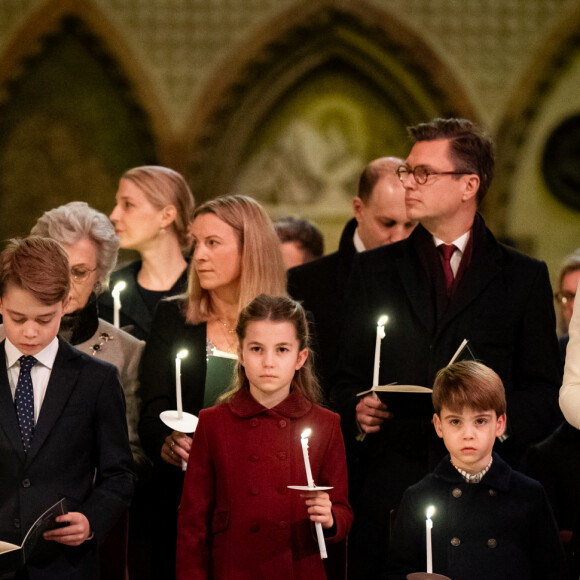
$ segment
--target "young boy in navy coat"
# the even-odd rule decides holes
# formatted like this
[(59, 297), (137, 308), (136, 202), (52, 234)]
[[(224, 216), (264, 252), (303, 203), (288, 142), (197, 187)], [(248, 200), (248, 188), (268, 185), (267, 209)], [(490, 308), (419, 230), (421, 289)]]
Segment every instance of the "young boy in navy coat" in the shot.
[(0, 274), (0, 306), (6, 338), (0, 345), (0, 540), (21, 544), (29, 527), (42, 512), (62, 498), (66, 498), (68, 513), (55, 519), (64, 526), (45, 533), (24, 568), (14, 578), (32, 580), (85, 580), (97, 578), (96, 544), (110, 529), (129, 504), (133, 489), (132, 459), (128, 439), (123, 396), (115, 367), (84, 354), (58, 339), (57, 335), (70, 287), (70, 272), (67, 254), (58, 243), (46, 238), (32, 237), (20, 240), (12, 240), (1, 255)]
[(495, 439), (503, 434), (506, 421), (505, 391), (501, 379), (492, 369), (473, 361), (463, 361), (444, 368), (437, 375), (433, 388), (434, 426), (449, 452), (433, 472), (405, 492), (397, 516), (389, 551), (387, 578), (404, 580), (408, 573), (427, 571), (426, 540), (426, 512), (431, 505), (435, 508), (432, 518), (432, 572), (445, 575), (454, 580), (566, 580), (567, 572), (555, 522), (544, 491), (539, 483), (510, 468), (499, 456), (492, 452)]

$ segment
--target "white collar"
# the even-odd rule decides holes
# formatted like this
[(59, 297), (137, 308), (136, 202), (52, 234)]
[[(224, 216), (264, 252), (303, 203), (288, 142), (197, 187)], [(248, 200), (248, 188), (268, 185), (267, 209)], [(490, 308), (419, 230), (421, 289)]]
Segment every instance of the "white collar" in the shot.
[[(464, 252), (470, 235), (471, 230), (469, 230), (451, 243), (455, 245), (458, 250), (462, 253)], [(444, 241), (440, 239), (433, 235), (433, 238), (436, 248), (445, 243)]]
[(353, 243), (357, 252), (361, 252), (366, 251), (366, 249), (361, 239), (358, 230), (358, 226), (355, 230), (353, 237)]
[[(34, 356), (42, 365), (52, 370), (59, 346), (58, 338), (55, 337), (50, 344)], [(8, 369), (17, 363), (23, 354), (12, 344), (7, 337), (5, 340), (5, 346), (7, 365)]]
[(452, 466), (456, 469), (467, 483), (480, 483), (483, 477), (489, 470), (493, 461), (493, 455), (490, 459), (490, 461), (486, 467), (480, 471), (474, 474), (471, 474), (454, 465), (452, 461)]

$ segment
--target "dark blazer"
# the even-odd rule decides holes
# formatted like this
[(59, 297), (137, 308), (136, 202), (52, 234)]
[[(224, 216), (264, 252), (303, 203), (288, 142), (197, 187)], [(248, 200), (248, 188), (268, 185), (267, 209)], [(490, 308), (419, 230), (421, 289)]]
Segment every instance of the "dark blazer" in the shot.
[[(138, 260), (112, 273), (109, 285), (111, 290), (119, 280), (125, 281), (127, 285), (121, 294), (120, 327), (139, 339), (146, 340), (150, 331), (155, 309), (148, 306), (141, 294), (137, 278), (142, 262)], [(114, 304), (110, 289), (99, 295), (99, 313), (100, 317), (112, 324), (114, 320)], [(170, 297), (184, 293), (187, 288), (187, 275), (188, 269), (186, 268), (171, 289), (164, 293), (163, 297)]]
[(318, 356), (315, 361), (317, 372), (326, 395), (330, 389), (330, 381), (336, 366), (341, 325), (341, 316), (347, 283), (356, 250), (352, 239), (357, 226), (356, 218), (347, 223), (341, 237), (338, 251), (315, 261), (288, 270), (288, 293), (296, 300), (301, 301), (305, 309), (310, 312), (314, 320), (313, 333), (315, 337)]
[(306, 474), (299, 436), (305, 428), (312, 427), (313, 432), (309, 442), (309, 455), (315, 484), (334, 486), (329, 492), (335, 525), (324, 533), (329, 544), (345, 539), (352, 520), (352, 512), (347, 500), (347, 479), (344, 448), (338, 415), (310, 402), (295, 391), (274, 408), (266, 409), (243, 388), (229, 402), (201, 411), (198, 429), (195, 434), (179, 512), (179, 534), (177, 564), (177, 579), (206, 580), (210, 578), (295, 580), (300, 579), (322, 580), (326, 578), (313, 527), (309, 521), (301, 492), (287, 489), (287, 485), (306, 485)]
[(185, 322), (184, 301), (180, 299), (162, 300), (158, 305), (150, 334), (141, 358), (139, 377), (141, 390), (142, 408), (139, 426), (139, 432), (144, 449), (153, 461), (159, 461), (162, 446), (166, 437), (172, 431), (159, 420), (159, 414), (163, 411), (177, 408), (175, 386), (175, 360), (177, 352), (185, 347), (189, 351), (188, 356), (182, 359), (181, 366), (183, 411), (198, 415), (203, 405), (206, 373), (206, 323), (193, 325)]
[[(528, 444), (543, 440), (561, 420), (557, 403), (558, 389), (561, 384), (561, 367), (555, 329), (555, 318), (551, 288), (546, 265), (497, 242), (478, 214), (473, 225), (473, 249), (470, 263), (465, 271), (446, 310), (433, 289), (444, 274), (430, 233), (419, 225), (407, 240), (355, 255), (344, 313), (344, 328), (333, 396), (342, 416), (345, 438), (354, 438), (356, 394), (371, 387), (373, 372), (377, 319), (383, 314), (390, 316), (381, 345), (380, 385), (394, 382), (431, 387), (437, 371), (448, 363), (463, 339), (468, 339), (476, 358), (496, 371), (504, 382), (511, 437), (497, 449), (500, 454), (516, 466)], [(389, 511), (396, 506), (404, 490), (434, 468), (445, 449), (436, 436), (428, 413), (414, 420), (394, 419), (386, 421), (379, 433), (367, 436), (359, 448), (358, 480), (351, 498), (356, 519), (349, 541), (352, 550), (364, 553), (358, 570), (371, 565), (374, 556), (388, 540)]]
[(176, 409), (175, 374), (175, 358), (178, 351), (187, 348), (190, 354), (182, 360), (181, 371), (183, 411), (198, 415), (203, 405), (206, 375), (206, 324), (189, 325), (185, 320), (183, 300), (175, 298), (161, 301), (158, 305), (151, 329), (150, 335), (141, 358), (139, 378), (141, 390), (142, 408), (139, 426), (139, 433), (143, 447), (154, 463), (154, 467), (150, 484), (151, 495), (148, 517), (144, 525), (149, 527), (147, 533), (153, 540), (155, 548), (152, 554), (152, 578), (174, 578), (175, 552), (177, 529), (177, 509), (181, 497), (184, 473), (180, 468), (168, 464), (161, 459), (161, 449), (165, 439), (172, 431), (160, 421), (159, 415), (162, 411)]
[[(115, 366), (82, 353), (59, 339), (59, 347), (29, 452), (24, 453), (6, 368), (5, 343), (0, 342), (0, 539), (20, 544), (30, 526), (43, 511), (62, 497), (66, 497), (69, 511), (78, 511), (86, 516), (97, 541), (104, 537), (130, 503), (134, 482), (123, 395)], [(96, 541), (87, 541), (76, 548), (42, 540), (27, 568), (29, 580), (58, 578), (84, 580), (96, 577)]]
[(560, 529), (571, 531), (575, 529), (580, 517), (580, 431), (564, 421), (550, 436), (540, 443), (529, 448), (523, 470), (529, 475), (541, 482), (545, 489), (555, 514)]
[(467, 484), (446, 457), (431, 474), (405, 492), (397, 517), (389, 554), (386, 577), (390, 580), (404, 580), (409, 573), (426, 571), (426, 511), (429, 506), (434, 506), (432, 537), (433, 571), (456, 580), (566, 580), (568, 576), (555, 522), (544, 491), (539, 483), (510, 468), (499, 456), (495, 455), (489, 471), (478, 484)]

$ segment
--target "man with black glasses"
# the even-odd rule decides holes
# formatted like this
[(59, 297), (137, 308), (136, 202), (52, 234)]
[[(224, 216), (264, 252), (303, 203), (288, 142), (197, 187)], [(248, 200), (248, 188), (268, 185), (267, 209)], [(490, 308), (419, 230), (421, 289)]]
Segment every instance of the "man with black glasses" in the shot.
[(388, 540), (390, 518), (404, 490), (431, 470), (444, 452), (431, 425), (432, 413), (397, 415), (372, 395), (357, 398), (356, 394), (371, 388), (378, 320), (382, 314), (389, 317), (381, 347), (379, 385), (394, 383), (431, 387), (437, 371), (448, 363), (463, 340), (467, 338), (472, 355), (498, 373), (506, 388), (508, 425), (507, 438), (496, 444), (497, 451), (515, 467), (528, 445), (546, 437), (560, 420), (557, 402), (561, 376), (551, 289), (546, 265), (497, 242), (476, 209), (489, 188), (494, 168), (493, 144), (490, 139), (471, 122), (460, 119), (437, 119), (408, 129), (415, 143), (405, 163), (396, 170), (404, 187), (407, 216), (420, 224), (407, 240), (355, 256), (347, 295), (341, 349), (332, 395), (341, 413), (345, 438), (359, 437), (357, 480), (351, 495), (355, 518), (350, 540), (349, 580), (380, 577)]

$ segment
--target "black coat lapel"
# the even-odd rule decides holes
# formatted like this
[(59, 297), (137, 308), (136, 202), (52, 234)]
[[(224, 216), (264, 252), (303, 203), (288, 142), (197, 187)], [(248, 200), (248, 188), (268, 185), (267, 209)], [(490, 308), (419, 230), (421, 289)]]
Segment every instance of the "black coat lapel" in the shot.
[(5, 341), (0, 342), (0, 427), (5, 433), (8, 439), (17, 451), (20, 458), (24, 463), (25, 457), (23, 444), (13, 399), (8, 378), (6, 364)]
[(477, 213), (473, 228), (473, 251), (470, 265), (465, 271), (454, 296), (445, 314), (440, 326), (440, 331), (456, 316), (470, 305), (502, 270), (501, 263), (502, 256), (499, 246), (492, 233), (487, 229), (482, 217)]
[[(397, 266), (400, 277), (413, 310), (415, 314), (431, 335), (435, 331), (436, 315), (434, 307), (434, 298), (432, 293), (431, 284), (421, 256), (426, 250), (424, 244), (431, 241), (431, 235), (419, 225), (407, 241), (400, 242), (403, 251), (397, 259)], [(424, 240), (427, 235), (428, 239)]]
[(77, 380), (82, 366), (74, 363), (80, 357), (81, 353), (59, 339), (59, 347), (38, 419), (27, 458), (27, 463), (31, 462), (52, 430), (56, 422), (66, 406), (69, 399), (77, 384)]

